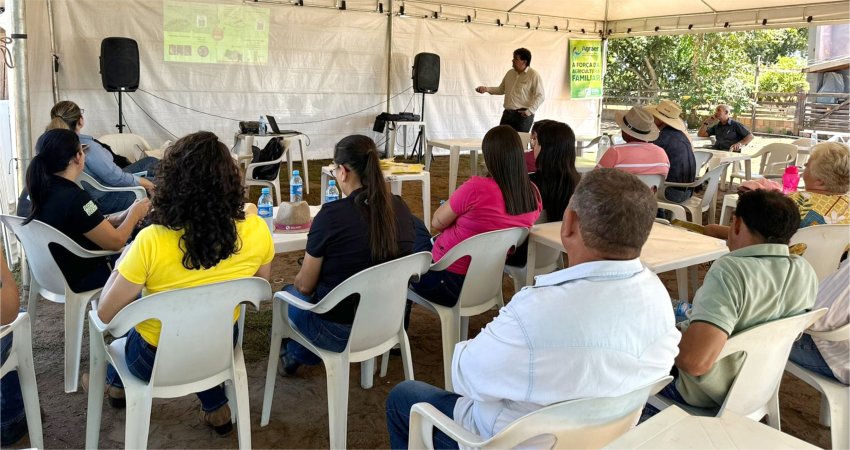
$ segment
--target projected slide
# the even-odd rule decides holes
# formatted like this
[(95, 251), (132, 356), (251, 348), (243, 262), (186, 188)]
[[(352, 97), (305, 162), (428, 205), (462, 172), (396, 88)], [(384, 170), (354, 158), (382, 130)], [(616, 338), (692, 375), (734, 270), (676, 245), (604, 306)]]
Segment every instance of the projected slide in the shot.
[(250, 7), (241, 5), (227, 5), (177, 1), (165, 1), (163, 29), (164, 33), (164, 61), (203, 63), (264, 65), (268, 60), (269, 13), (267, 8)]

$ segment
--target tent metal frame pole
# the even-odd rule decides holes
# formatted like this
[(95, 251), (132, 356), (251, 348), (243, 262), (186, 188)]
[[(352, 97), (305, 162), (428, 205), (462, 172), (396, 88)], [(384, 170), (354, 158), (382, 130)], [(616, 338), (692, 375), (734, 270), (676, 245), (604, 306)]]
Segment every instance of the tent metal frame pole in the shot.
[(58, 74), (59, 64), (59, 58), (56, 49), (56, 44), (54, 26), (54, 18), (52, 6), (52, 0), (46, 0), (48, 18), (50, 45), (51, 43), (52, 63), (51, 67), (52, 69), (52, 89), (54, 104), (59, 102)]
[(15, 127), (13, 131), (14, 139), (13, 144), (16, 148), (17, 166), (17, 179), (18, 193), (24, 189), (26, 171), (33, 154), (32, 149), (30, 104), (28, 92), (29, 84), (27, 61), (26, 0), (7, 0), (7, 8), (12, 13), (11, 29), (8, 35), (12, 40), (10, 47), (14, 69), (10, 71), (10, 94)]
[(392, 59), (393, 31), (393, 0), (389, 0), (389, 9), (387, 13), (387, 34), (386, 39), (387, 43), (386, 50), (386, 109), (387, 112), (391, 112), (391, 101), (392, 95), (391, 91)]

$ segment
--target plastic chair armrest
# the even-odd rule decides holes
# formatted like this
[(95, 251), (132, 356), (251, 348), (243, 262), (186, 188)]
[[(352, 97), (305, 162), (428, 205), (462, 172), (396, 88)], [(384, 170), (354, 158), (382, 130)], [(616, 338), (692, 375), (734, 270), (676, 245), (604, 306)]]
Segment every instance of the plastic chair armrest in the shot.
[(8, 324), (4, 325), (0, 328), (0, 338), (4, 337), (11, 333), (24, 321), (27, 316), (27, 312), (19, 312), (17, 316), (13, 321)]
[(659, 209), (664, 209), (670, 211), (673, 215), (673, 219), (685, 221), (687, 220), (685, 208), (680, 205), (674, 203), (670, 203), (662, 201), (658, 201), (657, 205)]
[[(456, 441), (463, 447), (482, 447), (486, 442), (479, 436), (467, 430), (442, 413), (432, 405), (425, 403), (417, 403), (412, 406), (410, 413), (411, 423), (415, 420), (422, 420), (421, 431), (423, 432), (431, 428), (436, 428), (444, 432), (447, 436)], [(415, 432), (412, 426), (410, 432)]]
[(75, 255), (82, 258), (93, 258), (107, 256), (116, 254), (120, 254), (124, 249), (124, 248), (115, 251), (111, 250), (88, 250), (83, 248), (79, 246), (67, 246), (66, 249)]
[(283, 291), (275, 292), (274, 298), (285, 302), (302, 310), (309, 311), (319, 314), (323, 314), (329, 311), (348, 295), (331, 295), (333, 291), (326, 296), (319, 302), (315, 304), (302, 300), (287, 292)]
[(699, 186), (705, 182), (701, 179), (700, 179), (690, 183), (664, 182), (664, 188), (671, 187), (676, 187), (691, 188)]
[(838, 342), (850, 339), (850, 324), (844, 324), (846, 325), (833, 330), (824, 331), (806, 330), (805, 333), (815, 338), (827, 341)]
[(94, 330), (101, 334), (106, 333), (109, 327), (109, 325), (105, 323), (100, 320), (98, 315), (96, 309), (89, 310), (90, 323), (90, 327), (94, 327)]
[(255, 169), (253, 168), (278, 164), (278, 166), (281, 162), (281, 158), (276, 160), (263, 162), (250, 163), (245, 170), (249, 171)]

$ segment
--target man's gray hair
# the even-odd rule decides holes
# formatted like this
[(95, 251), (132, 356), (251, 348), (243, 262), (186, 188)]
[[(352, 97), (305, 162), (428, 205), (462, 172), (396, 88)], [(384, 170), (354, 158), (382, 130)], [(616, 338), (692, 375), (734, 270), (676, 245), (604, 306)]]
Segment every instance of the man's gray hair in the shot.
[(719, 104), (718, 103), (717, 108), (721, 108), (728, 114), (732, 113), (731, 112), (731, 108), (729, 105), (725, 104)]
[(567, 207), (576, 212), (581, 230), (581, 236), (586, 246), (611, 259), (629, 259), (638, 257), (642, 247), (648, 238), (657, 210), (657, 202), (653, 193), (646, 184), (634, 175), (615, 169), (598, 168), (583, 175)]

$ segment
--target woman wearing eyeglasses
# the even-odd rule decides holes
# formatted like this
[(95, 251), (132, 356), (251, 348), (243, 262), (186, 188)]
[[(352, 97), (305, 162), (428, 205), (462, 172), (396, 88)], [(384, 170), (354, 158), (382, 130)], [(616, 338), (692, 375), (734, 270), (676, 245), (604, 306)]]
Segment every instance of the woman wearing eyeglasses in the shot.
[[(32, 160), (27, 172), (26, 183), (32, 205), (31, 211), (24, 224), (37, 220), (52, 226), (85, 248), (91, 250), (119, 250), (125, 245), (137, 223), (145, 217), (150, 207), (150, 201), (146, 199), (134, 201), (126, 211), (104, 216), (88, 194), (74, 182), (83, 170), (87, 156), (76, 133), (69, 130), (57, 129), (45, 132), (39, 139), (39, 152)], [(50, 250), (73, 292), (83, 292), (103, 286), (109, 275), (110, 269), (105, 258), (81, 258), (60, 247)]]
[[(60, 101), (50, 111), (51, 121), (46, 129), (68, 129), (77, 133), (82, 144), (88, 146), (89, 150), (85, 166), (85, 172), (92, 176), (95, 180), (108, 187), (142, 186), (150, 193), (155, 189), (154, 184), (146, 178), (132, 175), (141, 172), (152, 172), (159, 162), (156, 158), (148, 157), (143, 158), (123, 168), (115, 164), (113, 154), (99, 142), (90, 136), (80, 133), (85, 124), (84, 111), (72, 101)], [(125, 210), (134, 202), (135, 196), (130, 192), (103, 192), (86, 186), (86, 190), (101, 210), (106, 214)]]
[[(368, 268), (412, 253), (414, 236), (412, 213), (401, 198), (390, 193), (379, 165), (379, 156), (374, 142), (366, 136), (352, 135), (341, 140), (334, 148), (333, 174), (346, 197), (324, 205), (314, 219), (309, 233), (304, 261), (293, 285), (286, 286), (283, 290), (315, 304), (338, 285), (353, 275)], [(288, 309), (289, 318), (304, 336), (319, 347), (338, 352), (344, 350), (350, 334), (358, 299), (353, 297), (344, 300), (330, 311), (321, 315), (292, 307)], [(293, 375), (301, 364), (314, 365), (322, 362), (317, 356), (295, 341), (287, 341), (281, 349), (280, 375)]]

